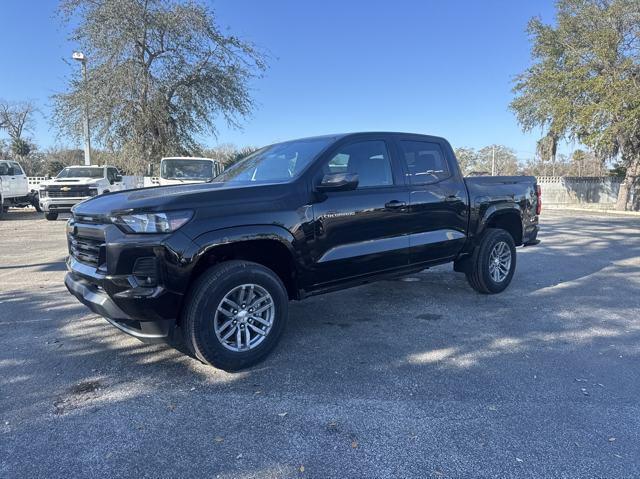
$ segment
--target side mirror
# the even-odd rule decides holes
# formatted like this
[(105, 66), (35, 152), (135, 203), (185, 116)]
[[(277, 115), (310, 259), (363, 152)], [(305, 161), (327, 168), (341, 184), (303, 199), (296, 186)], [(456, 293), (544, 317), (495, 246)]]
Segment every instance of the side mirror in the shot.
[(123, 180), (123, 179), (122, 175), (119, 175), (119, 174), (115, 176), (115, 181), (118, 182), (122, 182)]
[(354, 173), (331, 173), (325, 175), (320, 183), (316, 186), (316, 190), (321, 192), (340, 191), (349, 191), (357, 188), (359, 181), (358, 175)]

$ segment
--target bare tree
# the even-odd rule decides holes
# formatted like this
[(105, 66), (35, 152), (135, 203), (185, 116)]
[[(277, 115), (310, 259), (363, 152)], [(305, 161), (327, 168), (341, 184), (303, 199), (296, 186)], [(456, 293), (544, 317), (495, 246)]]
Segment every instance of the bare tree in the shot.
[(253, 108), (248, 82), (260, 75), (266, 66), (263, 57), (252, 45), (233, 36), (224, 34), (216, 24), (213, 11), (197, 0), (61, 0), (59, 11), (63, 20), (74, 26), (71, 38), (88, 58), (88, 80), (84, 83), (77, 74), (71, 77), (68, 91), (54, 95), (54, 120), (63, 134), (80, 139), (84, 105), (88, 105), (93, 139), (106, 150), (114, 152), (119, 166), (141, 174), (148, 164), (157, 162), (163, 156), (193, 153), (201, 149), (197, 138), (216, 134), (216, 122), (220, 120), (236, 126)]
[(28, 155), (33, 147), (25, 136), (28, 131), (31, 131), (34, 125), (34, 118), (37, 108), (34, 103), (30, 101), (16, 102), (9, 102), (4, 100), (0, 100), (0, 130), (6, 130), (7, 133), (11, 140), (11, 149), (14, 154), (22, 158)]

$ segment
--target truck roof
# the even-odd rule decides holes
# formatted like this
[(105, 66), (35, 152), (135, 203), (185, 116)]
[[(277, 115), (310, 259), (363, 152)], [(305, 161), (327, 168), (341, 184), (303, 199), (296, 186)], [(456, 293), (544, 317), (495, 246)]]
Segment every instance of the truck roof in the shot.
[(110, 167), (115, 168), (115, 166), (109, 165), (70, 165), (65, 167), (66, 168), (101, 168)]
[(171, 157), (164, 157), (160, 160), (170, 160), (168, 159), (175, 160), (200, 160), (217, 161), (219, 161), (211, 158), (199, 157), (189, 157), (177, 156), (173, 156)]
[(332, 139), (337, 140), (352, 136), (365, 135), (397, 135), (418, 136), (433, 139), (438, 139), (445, 140), (444, 137), (420, 133), (410, 132), (386, 131), (357, 131), (355, 132), (339, 133), (333, 134), (319, 135), (288, 140), (278, 141), (274, 143), (283, 143), (288, 141), (322, 139)]

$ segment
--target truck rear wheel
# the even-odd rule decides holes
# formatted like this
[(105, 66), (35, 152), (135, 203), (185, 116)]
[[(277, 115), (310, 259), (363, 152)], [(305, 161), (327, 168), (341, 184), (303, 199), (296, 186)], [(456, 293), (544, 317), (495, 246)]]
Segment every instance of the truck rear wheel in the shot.
[(472, 255), (470, 269), (466, 274), (467, 279), (472, 288), (483, 294), (493, 294), (501, 292), (510, 284), (516, 267), (516, 252), (514, 240), (506, 230), (490, 228), (486, 230), (484, 236)]
[(254, 365), (266, 357), (275, 347), (283, 332), (288, 318), (288, 298), (286, 289), (277, 275), (266, 267), (256, 263), (235, 260), (221, 263), (213, 267), (201, 275), (194, 284), (186, 300), (182, 316), (183, 339), (190, 351), (201, 361), (227, 371), (234, 371)]
[(45, 213), (45, 218), (50, 221), (54, 221), (57, 220), (58, 216), (58, 213), (52, 212), (47, 212), (49, 213)]

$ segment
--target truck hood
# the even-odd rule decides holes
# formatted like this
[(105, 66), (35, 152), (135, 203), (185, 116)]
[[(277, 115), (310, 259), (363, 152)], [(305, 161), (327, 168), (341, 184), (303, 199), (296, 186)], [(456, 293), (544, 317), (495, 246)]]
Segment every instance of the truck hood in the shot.
[(56, 185), (62, 186), (66, 185), (71, 186), (82, 186), (98, 184), (103, 178), (64, 178), (54, 179), (56, 178), (39, 183), (40, 185), (49, 186)]
[(214, 215), (223, 214), (231, 214), (235, 211), (246, 210), (259, 202), (271, 201), (275, 198), (283, 198), (290, 192), (292, 187), (291, 183), (273, 184), (241, 185), (224, 183), (199, 183), (193, 184), (174, 185), (151, 187), (104, 194), (85, 201), (75, 206), (72, 211), (77, 215), (100, 216), (108, 216), (119, 212), (136, 211), (157, 212), (187, 209), (197, 210), (198, 214)]

